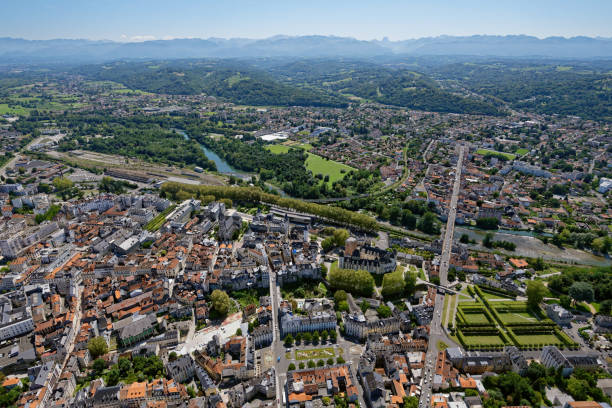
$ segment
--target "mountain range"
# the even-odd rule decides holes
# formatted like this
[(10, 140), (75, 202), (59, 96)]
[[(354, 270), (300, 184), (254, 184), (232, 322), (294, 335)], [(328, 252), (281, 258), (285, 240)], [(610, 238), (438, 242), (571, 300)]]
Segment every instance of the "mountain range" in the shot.
[(433, 56), (452, 55), (506, 57), (533, 57), (587, 59), (612, 57), (612, 38), (572, 37), (550, 37), (542, 39), (524, 35), (497, 36), (481, 35), (457, 37), (451, 36), (431, 37), (399, 41), (379, 40), (365, 41), (347, 37), (325, 36), (278, 36), (262, 39), (222, 39), (218, 38), (158, 40), (139, 42), (122, 42), (73, 39), (29, 40), (14, 38), (0, 38), (0, 63), (49, 62), (99, 62), (121, 59), (233, 58), (304, 57), (344, 57), (365, 58), (389, 56)]

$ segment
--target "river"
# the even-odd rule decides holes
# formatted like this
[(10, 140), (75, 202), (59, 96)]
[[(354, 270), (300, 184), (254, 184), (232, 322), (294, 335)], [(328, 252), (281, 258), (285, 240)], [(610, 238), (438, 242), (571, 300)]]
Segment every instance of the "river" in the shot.
[[(247, 177), (250, 178), (250, 174), (242, 172), (234, 168), (226, 161), (219, 156), (213, 151), (209, 149), (205, 146), (199, 142), (200, 147), (204, 152), (208, 159), (212, 160), (215, 164), (218, 172), (224, 174), (234, 175), (243, 178)], [(190, 139), (189, 135), (183, 130), (179, 129), (172, 129), (183, 136), (186, 140)]]

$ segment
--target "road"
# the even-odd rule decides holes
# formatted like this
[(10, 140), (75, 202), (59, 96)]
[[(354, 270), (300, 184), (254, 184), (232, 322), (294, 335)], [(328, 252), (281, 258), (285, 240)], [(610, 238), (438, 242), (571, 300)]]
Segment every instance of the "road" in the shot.
[(278, 320), (280, 299), (279, 301), (279, 288), (277, 285), (276, 276), (274, 272), (270, 272), (269, 275), (270, 299), (272, 307), (273, 341), (271, 347), (275, 359), (274, 364), (276, 380), (275, 378), (276, 394), (276, 406), (279, 407), (282, 405), (283, 379), (286, 374), (288, 364), (287, 363), (284, 358), (284, 351), (283, 346), (280, 341), (279, 323)]
[[(432, 388), (436, 365), (437, 355), (438, 351), (437, 346), (438, 341), (448, 341), (443, 331), (441, 320), (442, 311), (445, 295), (437, 294), (435, 302), (433, 316), (430, 326), (430, 334), (421, 391), (419, 407), (428, 407), (431, 403)], [(459, 154), (455, 174), (455, 181), (453, 187), (447, 223), (444, 236), (439, 273), (441, 286), (448, 286), (448, 271), (453, 239), (457, 204), (461, 183), (461, 176), (464, 151), (464, 146), (459, 146)]]
[(29, 143), (18, 152), (14, 155), (15, 156), (11, 159), (1, 167), (0, 171), (0, 175), (4, 176), (5, 177), (7, 176), (6, 171), (6, 169), (12, 168), (18, 160), (22, 158), (21, 152), (26, 151), (30, 148), (29, 147), (33, 145), (38, 143), (44, 139), (48, 137), (46, 136), (40, 136)]

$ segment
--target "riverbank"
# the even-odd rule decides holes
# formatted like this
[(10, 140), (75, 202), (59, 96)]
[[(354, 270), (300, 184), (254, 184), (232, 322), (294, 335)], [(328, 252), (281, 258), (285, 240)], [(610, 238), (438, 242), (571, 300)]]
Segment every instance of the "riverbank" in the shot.
[(458, 242), (462, 234), (467, 234), (470, 239), (474, 239), (478, 243), (475, 245), (469, 245), (470, 249), (479, 250), (490, 251), (490, 249), (483, 247), (481, 243), (487, 233), (492, 232), (494, 235), (494, 240), (507, 241), (514, 243), (516, 247), (515, 251), (510, 251), (498, 250), (501, 252), (508, 255), (520, 256), (532, 258), (536, 258), (540, 257), (549, 261), (556, 261), (571, 264), (581, 264), (595, 266), (607, 266), (612, 265), (612, 260), (600, 257), (588, 252), (572, 248), (563, 249), (551, 244), (545, 244), (540, 240), (531, 236), (520, 235), (504, 232), (483, 231), (456, 225), (454, 237), (454, 241)]

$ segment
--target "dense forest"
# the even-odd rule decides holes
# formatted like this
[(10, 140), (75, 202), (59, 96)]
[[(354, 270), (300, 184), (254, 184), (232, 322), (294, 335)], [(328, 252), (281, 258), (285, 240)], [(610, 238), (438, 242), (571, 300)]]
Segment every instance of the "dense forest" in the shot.
[(135, 157), (149, 162), (158, 161), (170, 164), (189, 165), (199, 166), (205, 169), (216, 170), (215, 163), (207, 158), (196, 141), (185, 139), (177, 133), (164, 128), (149, 118), (136, 116), (127, 118), (120, 118), (102, 113), (94, 114), (67, 114), (59, 116), (55, 119), (58, 125), (71, 130), (71, 136), (63, 139), (59, 147), (63, 151), (81, 149), (110, 154), (116, 154), (128, 157)]
[(431, 67), (429, 73), (437, 79), (454, 83), (480, 95), (490, 96), (505, 102), (514, 108), (529, 110), (545, 114), (574, 115), (596, 120), (612, 120), (612, 63), (608, 61), (548, 61), (501, 60), (476, 63), (453, 63)]
[(245, 63), (236, 63), (213, 61), (174, 61), (170, 62), (142, 63), (115, 62), (111, 64), (80, 67), (76, 71), (92, 79), (101, 80), (109, 80), (121, 83), (130, 88), (165, 94), (203, 94), (223, 98), (237, 104), (250, 105), (307, 106), (345, 107), (349, 104), (346, 98), (315, 89), (303, 87), (296, 87), (281, 83), (262, 71), (250, 67)]
[(331, 61), (327, 60), (317, 61), (305, 60), (291, 63), (286, 65), (269, 68), (270, 72), (290, 83), (319, 87), (338, 94), (356, 97), (384, 104), (404, 107), (419, 110), (472, 114), (499, 115), (503, 113), (499, 106), (495, 106), (489, 102), (453, 93), (440, 87), (438, 83), (423, 73), (418, 73), (401, 67), (395, 68), (359, 61)]

